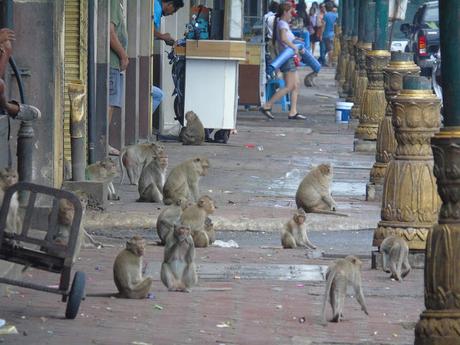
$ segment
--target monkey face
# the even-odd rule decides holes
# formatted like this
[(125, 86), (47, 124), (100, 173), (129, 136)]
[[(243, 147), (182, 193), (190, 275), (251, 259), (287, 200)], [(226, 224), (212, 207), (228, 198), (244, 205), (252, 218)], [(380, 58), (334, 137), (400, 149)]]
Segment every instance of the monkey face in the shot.
[(58, 223), (64, 225), (70, 225), (72, 224), (75, 212), (73, 204), (66, 199), (60, 199), (59, 202)]
[(182, 242), (183, 241), (189, 236), (191, 232), (190, 227), (182, 225), (178, 225), (180, 226), (175, 226), (174, 231), (174, 233), (177, 239)]
[(160, 154), (158, 158), (159, 162), (159, 166), (162, 168), (166, 168), (168, 165), (168, 156), (166, 154), (162, 154), (161, 156)]
[(305, 215), (300, 214), (296, 214), (295, 216), (294, 214), (294, 220), (297, 224), (302, 225), (305, 221)]
[(216, 208), (214, 204), (214, 201), (208, 196), (201, 196), (197, 203), (198, 207), (205, 209), (208, 214), (213, 214)]
[(318, 167), (322, 174), (326, 176), (332, 174), (332, 166), (329, 164), (322, 164)]
[(4, 183), (6, 187), (9, 187), (17, 183), (18, 181), (18, 175), (16, 171), (11, 168), (5, 168), (1, 170), (0, 171), (0, 179), (3, 180)]
[(197, 117), (196, 113), (192, 112), (194, 111), (190, 111), (186, 113), (185, 117), (187, 122), (189, 122), (194, 121)]
[(145, 241), (142, 237), (135, 235), (126, 243), (126, 248), (132, 252), (134, 254), (139, 257), (144, 255), (145, 245)]
[(360, 267), (362, 266), (362, 261), (355, 256), (353, 255), (348, 255), (350, 256), (345, 257), (345, 259), (356, 265)]
[(198, 171), (200, 176), (206, 176), (208, 173), (209, 164), (209, 160), (206, 158), (198, 157), (194, 159), (195, 166), (198, 168), (196, 170)]

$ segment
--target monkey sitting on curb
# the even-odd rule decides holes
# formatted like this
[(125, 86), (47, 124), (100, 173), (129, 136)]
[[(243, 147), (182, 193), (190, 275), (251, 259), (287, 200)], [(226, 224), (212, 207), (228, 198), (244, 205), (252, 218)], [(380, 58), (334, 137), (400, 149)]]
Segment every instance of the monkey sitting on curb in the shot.
[(200, 145), (204, 142), (205, 138), (205, 130), (203, 125), (196, 113), (192, 111), (188, 111), (185, 115), (186, 123), (186, 127), (182, 128), (179, 136), (181, 141), (182, 141), (183, 145)]
[(173, 230), (168, 235), (164, 251), (164, 259), (161, 268), (161, 279), (164, 285), (171, 291), (190, 292), (192, 286), (196, 285), (198, 279), (197, 278), (196, 267), (194, 262), (195, 258), (195, 249), (193, 240), (191, 236), (191, 231), (190, 227), (182, 224), (175, 224)]
[(302, 209), (298, 209), (294, 214), (291, 220), (286, 223), (281, 233), (281, 241), (283, 248), (288, 249), (286, 248), (306, 247), (312, 249), (318, 248), (310, 242), (307, 235), (307, 227), (305, 223), (305, 219), (306, 217), (305, 213)]
[(154, 143), (142, 143), (140, 144), (130, 145), (123, 148), (120, 153), (119, 160), (122, 176), (120, 184), (123, 184), (125, 176), (125, 171), (123, 167), (125, 168), (129, 179), (132, 185), (137, 185), (141, 173), (142, 167), (143, 167), (149, 164), (152, 158), (160, 153), (165, 151), (165, 147), (162, 145)]
[(146, 298), (150, 290), (153, 281), (151, 277), (142, 277), (143, 258), (145, 247), (145, 241), (142, 237), (135, 235), (126, 244), (126, 248), (119, 253), (115, 260), (113, 268), (113, 275), (115, 284), (119, 292), (119, 296), (123, 298), (136, 299), (141, 299)]
[(212, 243), (211, 240), (215, 239), (215, 233), (212, 224), (210, 221), (206, 224), (208, 216), (213, 213), (216, 208), (212, 199), (208, 196), (201, 196), (196, 204), (188, 207), (184, 210), (180, 218), (180, 223), (191, 227), (191, 234), (196, 248), (208, 247)]
[(380, 246), (380, 251), (383, 255), (383, 270), (388, 273), (391, 273), (391, 278), (400, 281), (410, 273), (411, 267), (408, 260), (409, 248), (407, 242), (402, 238), (398, 236), (390, 236), (385, 238), (382, 242)]
[(336, 212), (336, 204), (331, 195), (330, 188), (332, 182), (333, 172), (332, 166), (329, 164), (321, 164), (314, 168), (304, 177), (297, 190), (295, 198), (297, 207), (302, 209), (308, 213), (332, 214), (340, 216), (348, 216), (348, 215)]
[(156, 225), (157, 233), (161, 241), (160, 244), (164, 245), (167, 237), (170, 232), (174, 229), (174, 224), (179, 221), (183, 211), (187, 207), (193, 205), (182, 199), (180, 199), (174, 204), (166, 207), (162, 210), (157, 219)]
[(108, 200), (118, 200), (120, 199), (116, 192), (113, 184), (113, 180), (118, 174), (115, 162), (114, 162), (109, 158), (97, 162), (87, 166), (86, 171), (85, 169), (86, 180), (91, 181), (109, 181), (108, 186)]
[(347, 292), (347, 288), (349, 284), (353, 286), (357, 300), (365, 314), (369, 315), (366, 307), (362, 289), (361, 270), (362, 262), (357, 257), (349, 255), (344, 259), (339, 259), (329, 266), (326, 275), (326, 281), (327, 279), (325, 294), (323, 301), (322, 312), (322, 321), (326, 323), (326, 316), (325, 311), (328, 298), (329, 297), (333, 315), (331, 322), (338, 322), (342, 320), (343, 316), (343, 309), (345, 297)]
[(199, 201), (199, 181), (201, 177), (207, 175), (209, 166), (209, 159), (202, 157), (196, 157), (181, 163), (172, 169), (168, 176), (163, 188), (163, 201), (165, 205), (169, 205), (180, 199), (184, 199), (193, 202)]
[(163, 188), (165, 181), (166, 170), (168, 165), (168, 158), (167, 153), (163, 151), (152, 157), (151, 162), (147, 165), (143, 167), (141, 175), (139, 179), (138, 187), (139, 197), (137, 201), (142, 202), (163, 202)]

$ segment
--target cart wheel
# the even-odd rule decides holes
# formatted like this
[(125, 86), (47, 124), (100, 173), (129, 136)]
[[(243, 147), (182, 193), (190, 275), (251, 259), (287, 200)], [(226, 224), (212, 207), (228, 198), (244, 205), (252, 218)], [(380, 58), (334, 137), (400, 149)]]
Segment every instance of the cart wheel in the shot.
[(77, 271), (74, 276), (74, 278), (68, 298), (65, 316), (68, 319), (73, 319), (77, 316), (81, 301), (84, 297), (85, 285), (85, 273), (83, 272)]
[(227, 144), (228, 141), (230, 136), (230, 130), (222, 129), (216, 132), (214, 136), (214, 141), (217, 142)]

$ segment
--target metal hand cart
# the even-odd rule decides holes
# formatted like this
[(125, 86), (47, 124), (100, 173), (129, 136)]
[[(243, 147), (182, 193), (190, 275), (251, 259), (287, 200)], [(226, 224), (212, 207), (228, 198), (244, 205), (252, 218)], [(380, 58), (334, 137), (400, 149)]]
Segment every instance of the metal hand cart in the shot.
[[(58, 289), (33, 283), (0, 277), (0, 283), (18, 286), (62, 295), (62, 302), (67, 302), (65, 317), (69, 319), (74, 319), (78, 313), (81, 300), (85, 298), (85, 273), (76, 271), (72, 284), (69, 290), (71, 270), (76, 255), (79, 242), (80, 223), (82, 218), (82, 208), (79, 198), (70, 192), (25, 182), (19, 182), (11, 187), (6, 191), (2, 206), (0, 210), (0, 259), (22, 265), (60, 274), (60, 281)], [(53, 198), (52, 207), (49, 219), (48, 229), (41, 240), (29, 232), (35, 210), (35, 204), (38, 194), (43, 194)], [(60, 199), (66, 199), (74, 205), (74, 215), (70, 230), (68, 242), (65, 246), (57, 244), (53, 240), (58, 230), (57, 224)], [(8, 213), (12, 196), (16, 193), (29, 193), (27, 205), (25, 209), (22, 226), (19, 233), (10, 233), (6, 227)]]

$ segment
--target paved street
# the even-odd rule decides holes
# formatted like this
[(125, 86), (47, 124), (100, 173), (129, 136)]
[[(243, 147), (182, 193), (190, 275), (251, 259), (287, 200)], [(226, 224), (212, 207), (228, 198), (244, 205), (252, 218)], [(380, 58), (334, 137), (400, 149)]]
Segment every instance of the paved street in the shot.
[[(104, 213), (89, 212), (87, 226), (99, 239), (113, 247), (82, 250), (75, 268), (87, 273), (87, 298), (82, 303), (79, 316), (73, 321), (63, 319), (65, 306), (56, 295), (9, 286), (7, 295), (0, 298), (0, 318), (17, 327), (19, 335), (0, 336), (0, 343), (15, 345), (41, 344), (154, 345), (194, 344), (285, 345), (340, 344), (406, 345), (413, 344), (415, 324), (423, 308), (423, 270), (414, 269), (403, 283), (391, 281), (386, 273), (370, 269), (370, 256), (373, 231), (380, 217), (380, 203), (364, 201), (365, 187), (374, 158), (371, 154), (352, 153), (353, 129), (334, 123), (334, 107), (336, 96), (332, 69), (325, 69), (313, 90), (302, 87), (300, 99), (301, 111), (309, 117), (306, 121), (288, 121), (285, 114), (278, 113), (275, 120), (269, 122), (258, 112), (242, 111), (238, 118), (238, 135), (232, 137), (228, 145), (207, 144), (202, 147), (185, 147), (176, 143), (165, 143), (171, 167), (192, 155), (201, 154), (210, 156), (212, 166), (210, 174), (202, 179), (201, 190), (215, 198), (218, 208), (212, 218), (218, 229), (217, 238), (224, 241), (235, 240), (241, 248), (197, 248), (196, 257), (199, 273), (199, 285), (189, 294), (168, 292), (159, 279), (159, 271), (164, 249), (153, 244), (157, 238), (153, 226), (162, 204), (136, 204), (137, 191), (135, 186), (120, 185), (121, 200), (110, 205)], [(324, 215), (308, 215), (309, 237), (323, 252), (323, 258), (308, 258), (304, 250), (283, 250), (280, 246), (279, 231), (295, 207), (293, 195), (299, 182), (312, 163), (316, 164), (331, 161), (335, 169), (333, 192), (340, 211), (351, 215), (346, 218)], [(370, 315), (363, 314), (353, 297), (346, 298), (343, 323), (324, 326), (320, 321), (325, 269), (334, 257), (356, 254), (363, 258), (363, 288)], [(154, 277), (151, 299), (143, 300), (116, 299), (113, 295), (116, 291), (112, 276), (113, 260), (128, 238), (135, 233), (143, 235), (149, 244), (145, 256), (145, 271)], [(46, 285), (58, 284), (58, 276), (29, 269), (23, 279)]]

